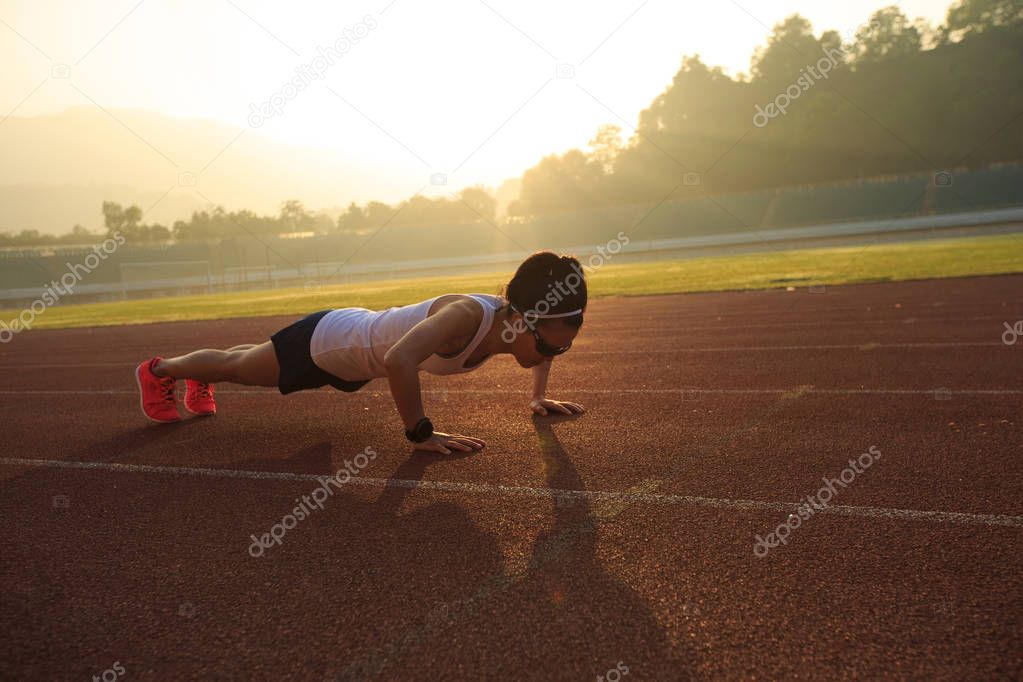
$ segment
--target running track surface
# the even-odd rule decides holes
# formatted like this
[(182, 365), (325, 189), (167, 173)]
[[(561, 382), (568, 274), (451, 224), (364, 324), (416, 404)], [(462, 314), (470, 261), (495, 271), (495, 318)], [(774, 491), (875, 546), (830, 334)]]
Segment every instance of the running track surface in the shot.
[[(148, 424), (138, 410), (132, 367), (145, 356), (262, 341), (290, 317), (24, 333), (0, 349), (4, 455), (0, 464), (2, 677), (9, 679), (88, 679), (120, 665), (129, 679), (620, 679), (815, 678), (1019, 679), (1023, 672), (1023, 342), (1003, 344), (1004, 323), (1023, 319), (1023, 276), (1007, 276), (828, 288), (597, 300), (574, 350), (555, 361), (550, 396), (584, 402), (589, 412), (579, 419), (530, 418), (525, 405), (530, 376), (506, 356), (461, 377), (425, 377), (426, 403), (439, 429), (482, 436), (490, 444), (480, 455), (447, 458), (410, 452), (384, 382), (374, 382), (355, 395), (322, 390), (284, 397), (269, 389), (220, 388), (218, 416), (170, 425)], [(754, 537), (772, 532), (801, 501), (873, 445), (882, 455), (763, 559), (754, 555)], [(249, 547), (319, 486), (315, 477), (334, 474), (368, 446), (378, 454), (354, 478), (254, 559)]]

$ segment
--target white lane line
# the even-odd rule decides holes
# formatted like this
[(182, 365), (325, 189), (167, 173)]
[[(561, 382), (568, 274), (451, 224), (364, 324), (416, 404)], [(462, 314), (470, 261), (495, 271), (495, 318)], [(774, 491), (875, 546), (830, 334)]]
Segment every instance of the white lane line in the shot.
[[(798, 386), (789, 388), (741, 389), (722, 388), (718, 389), (700, 388), (628, 388), (603, 389), (578, 387), (572, 389), (575, 393), (596, 394), (688, 394), (761, 395), (795, 394), (848, 395), (964, 395), (1004, 395), (1008, 396), (1023, 395), (1023, 389), (947, 389), (943, 387), (928, 389), (832, 389)], [(50, 390), (33, 389), (29, 390), (0, 390), (0, 395), (137, 395), (138, 390), (114, 389), (105, 390), (95, 389)], [(508, 393), (508, 389), (492, 388), (488, 389), (424, 389), (423, 394), (449, 395), (503, 395)], [(261, 390), (245, 389), (222, 389), (218, 387), (218, 394), (279, 395), (274, 388), (266, 388)], [(337, 391), (325, 390), (309, 390), (293, 393), (288, 396), (338, 395)], [(347, 395), (364, 395), (368, 392), (378, 392), (384, 389), (365, 389), (361, 392)]]
[[(872, 328), (879, 325), (897, 327), (916, 325), (924, 325), (928, 323), (957, 323), (1004, 320), (1013, 313), (1007, 313), (1000, 315), (969, 317), (920, 317), (910, 316), (895, 319), (873, 318), (858, 320), (852, 319), (801, 321), (774, 323), (751, 322), (743, 325), (669, 325), (654, 327), (632, 327), (628, 326), (614, 327), (599, 326), (602, 331), (611, 333), (624, 332), (651, 334), (666, 333), (675, 335), (692, 331), (755, 331), (763, 329), (784, 329), (792, 327), (809, 327), (828, 328), (836, 326), (855, 326)], [(1000, 322), (998, 327), (1001, 332)]]
[[(555, 489), (478, 483), (376, 478), (354, 476), (345, 484), (384, 488), (398, 488), (504, 496), (541, 498), (583, 499), (596, 501), (637, 502), (661, 505), (694, 506), (759, 511), (797, 512), (801, 503), (779, 502), (666, 494)], [(312, 474), (113, 463), (14, 458), (0, 458), (0, 465), (48, 468), (97, 470), (124, 473), (142, 473), (222, 478), (318, 482), (329, 474)], [(1023, 516), (853, 506), (833, 505), (816, 513), (879, 519), (895, 519), (957, 524), (1023, 527)]]
[[(998, 320), (998, 325), (993, 325), (992, 329), (999, 335), (1003, 330), (1000, 324), (1008, 318), (1016, 319), (1013, 313), (975, 317), (930, 318), (922, 317), (910, 317), (891, 320), (878, 319), (866, 320), (823, 320), (782, 323), (752, 323), (740, 325), (673, 325), (653, 327), (635, 327), (631, 326), (609, 327), (590, 322), (585, 328), (591, 330), (591, 334), (606, 334), (612, 338), (619, 333), (643, 334), (651, 337), (666, 336), (674, 338), (693, 331), (738, 331), (757, 332), (763, 329), (785, 329), (791, 327), (817, 327), (848, 326), (871, 327), (877, 325), (905, 326), (931, 322), (968, 322)], [(0, 355), (9, 359), (16, 354), (12, 352)], [(967, 342), (963, 345), (984, 345), (981, 343)], [(996, 342), (987, 342), (991, 345), (1002, 345)], [(900, 343), (890, 347), (903, 347)], [(62, 331), (59, 329), (39, 331)], [(18, 365), (13, 368), (25, 367), (25, 365)], [(94, 366), (104, 366), (102, 362)], [(826, 348), (832, 346), (820, 346)]]
[[(571, 351), (572, 356), (589, 355), (653, 354), (755, 352), (823, 350), (855, 350), (866, 351), (907, 348), (933, 349), (967, 347), (1007, 347), (1004, 343), (996, 341), (956, 342), (927, 342), (881, 343), (867, 341), (857, 344), (760, 346), (700, 347), (678, 347), (666, 349), (623, 349), (611, 348), (596, 350), (579, 349)], [(110, 367), (133, 368), (132, 363), (116, 362), (106, 363), (19, 364), (0, 365), (0, 371), (30, 369), (65, 369)], [(594, 346), (598, 343), (591, 341)]]

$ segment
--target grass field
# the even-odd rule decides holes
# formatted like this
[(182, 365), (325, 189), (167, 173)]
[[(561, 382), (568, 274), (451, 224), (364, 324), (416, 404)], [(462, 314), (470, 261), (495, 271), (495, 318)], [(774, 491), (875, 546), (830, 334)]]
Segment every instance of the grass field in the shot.
[[(1023, 272), (1023, 235), (998, 236), (851, 247), (812, 249), (634, 264), (614, 264), (613, 260), (588, 276), (592, 296), (622, 296), (844, 284)], [(320, 309), (357, 306), (377, 309), (419, 301), (445, 292), (498, 292), (511, 273), (499, 273), (384, 281), (361, 284), (328, 285), (315, 289), (297, 288), (53, 307), (38, 315), (31, 328), (61, 328), (308, 313)], [(10, 323), (22, 311), (11, 309), (0, 311), (0, 320)]]

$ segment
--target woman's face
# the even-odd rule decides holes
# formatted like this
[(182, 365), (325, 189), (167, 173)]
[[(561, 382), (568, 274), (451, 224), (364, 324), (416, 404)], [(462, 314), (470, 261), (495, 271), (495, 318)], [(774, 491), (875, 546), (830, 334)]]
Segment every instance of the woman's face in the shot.
[[(513, 313), (509, 320), (510, 324), (519, 331), (510, 345), (511, 352), (522, 367), (530, 368), (552, 358), (543, 355), (538, 351), (535, 337), (528, 327), (522, 322), (521, 317), (518, 313)], [(549, 346), (557, 348), (571, 345), (580, 329), (566, 324), (561, 320), (539, 320), (534, 325), (537, 332), (545, 343)]]

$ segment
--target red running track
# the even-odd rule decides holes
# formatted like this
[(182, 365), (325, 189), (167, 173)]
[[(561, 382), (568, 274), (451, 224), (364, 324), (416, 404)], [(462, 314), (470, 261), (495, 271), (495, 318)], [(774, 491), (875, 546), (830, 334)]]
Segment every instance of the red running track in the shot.
[[(138, 411), (131, 368), (145, 356), (264, 340), (288, 317), (25, 333), (0, 349), (0, 407), (5, 435), (0, 470), (3, 677), (21, 679), (85, 679), (119, 665), (131, 679), (610, 679), (620, 679), (815, 678), (1019, 679), (1023, 674), (1023, 339), (1011, 347), (1000, 340), (1005, 323), (1023, 319), (1023, 276), (831, 287), (823, 293), (772, 291), (597, 300), (575, 349), (556, 361), (550, 395), (583, 402), (590, 410), (581, 419), (530, 419), (525, 405), (530, 376), (505, 357), (461, 378), (424, 378), (428, 408), (439, 428), (483, 436), (490, 445), (478, 456), (445, 458), (411, 453), (383, 382), (353, 394), (319, 391), (283, 397), (271, 390), (221, 387), (218, 416), (166, 426), (148, 424)], [(369, 445), (378, 454), (356, 477), (255, 559), (249, 547), (317, 486)], [(755, 537), (770, 534), (809, 495), (872, 446), (882, 455), (762, 559), (754, 554)]]

